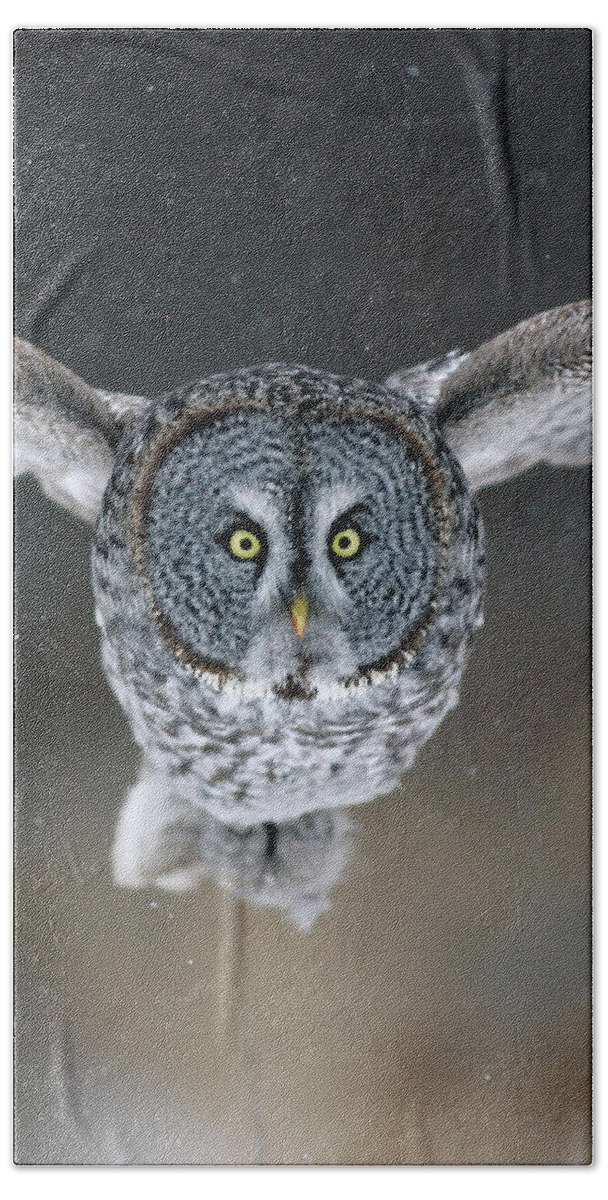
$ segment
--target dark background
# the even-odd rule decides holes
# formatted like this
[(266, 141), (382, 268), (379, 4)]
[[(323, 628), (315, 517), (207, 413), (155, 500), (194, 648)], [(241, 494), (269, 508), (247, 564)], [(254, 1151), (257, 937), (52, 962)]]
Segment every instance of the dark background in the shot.
[[(461, 700), (393, 797), (356, 811), (356, 854), (329, 912), (308, 935), (295, 932), (273, 911), (254, 912), (209, 884), (187, 897), (119, 892), (111, 884), (107, 854), (121, 798), (137, 772), (137, 752), (101, 671), (88, 572), (90, 532), (50, 504), (29, 479), (17, 491), (17, 1159), (34, 1162), (584, 1162), (589, 1155), (589, 474), (541, 468), (479, 496), (488, 536), (489, 584), (485, 629), (476, 640)], [(581, 30), (155, 31), (149, 30), (20, 30), (16, 36), (16, 330), (96, 385), (145, 394), (227, 367), (281, 358), (380, 380), (393, 369), (457, 346), (471, 347), (525, 316), (589, 294), (590, 34)]]

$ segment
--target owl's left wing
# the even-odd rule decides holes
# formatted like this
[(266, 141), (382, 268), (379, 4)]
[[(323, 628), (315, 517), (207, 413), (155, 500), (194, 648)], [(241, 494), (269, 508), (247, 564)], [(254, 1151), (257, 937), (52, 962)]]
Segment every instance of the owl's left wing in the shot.
[(399, 369), (391, 374), (383, 385), (399, 395), (413, 398), (424, 406), (434, 410), (439, 402), (444, 381), (453, 373), (468, 356), (467, 352), (460, 349), (454, 349), (445, 355), (424, 362), (411, 367)]
[(115, 450), (125, 424), (144, 411), (150, 402), (143, 397), (108, 392), (93, 388), (68, 369), (26, 341), (14, 339), (14, 474), (33, 472), (48, 497), (85, 521), (94, 522), (98, 514), (103, 494), (112, 471)]
[[(580, 301), (531, 317), (467, 354), (455, 352), (444, 359), (392, 375), (386, 383), (396, 394), (415, 396), (433, 409), (444, 436), (460, 460), (473, 490), (501, 482), (543, 461), (555, 465), (578, 466), (591, 461), (592, 367), (591, 352), (591, 301)], [(427, 380), (424, 394), (424, 383), (415, 384), (419, 376)]]

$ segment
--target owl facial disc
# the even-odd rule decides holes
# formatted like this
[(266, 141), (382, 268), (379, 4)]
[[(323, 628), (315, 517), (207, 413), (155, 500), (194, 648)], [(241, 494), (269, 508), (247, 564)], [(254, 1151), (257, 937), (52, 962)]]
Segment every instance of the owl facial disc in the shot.
[(229, 686), (290, 699), (303, 698), (383, 679), (416, 653), (433, 619), (449, 524), (441, 482), (423, 438), (393, 415), (362, 407), (355, 410), (316, 402), (285, 407), (228, 400), (214, 407), (192, 407), (164, 426), (145, 458), (134, 489), (131, 518), (136, 564), (145, 582), (157, 627), (177, 658), (219, 687)]

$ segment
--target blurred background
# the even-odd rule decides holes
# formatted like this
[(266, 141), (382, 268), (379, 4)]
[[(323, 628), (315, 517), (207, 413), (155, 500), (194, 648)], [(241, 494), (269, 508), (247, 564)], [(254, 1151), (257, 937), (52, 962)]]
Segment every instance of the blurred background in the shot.
[[(459, 706), (423, 750), (398, 793), (355, 811), (355, 853), (326, 914), (305, 934), (272, 910), (253, 910), (210, 883), (191, 895), (119, 892), (110, 882), (109, 849), (122, 797), (137, 775), (138, 753), (101, 669), (89, 574), (90, 530), (51, 505), (29, 478), (17, 486), (16, 1159), (34, 1163), (580, 1163), (589, 1160), (590, 610), (588, 472), (542, 468), (479, 495), (488, 542), (487, 624), (475, 640)], [(98, 386), (150, 395), (214, 370), (280, 359), (381, 380), (392, 370), (458, 346), (470, 348), (526, 316), (590, 294), (590, 35), (585, 30), (34, 30), (16, 33), (16, 331)]]

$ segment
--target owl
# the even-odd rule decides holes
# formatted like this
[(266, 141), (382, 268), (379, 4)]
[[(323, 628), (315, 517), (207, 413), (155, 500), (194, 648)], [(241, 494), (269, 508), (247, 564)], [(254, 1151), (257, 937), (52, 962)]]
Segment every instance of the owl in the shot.
[(590, 461), (590, 303), (579, 302), (534, 316), (469, 353), (459, 352), (392, 374), (383, 385), (280, 362), (216, 374), (151, 399), (94, 389), (27, 342), (15, 342), (16, 471), (33, 472), (50, 498), (93, 525), (92, 578), (104, 669), (141, 750), (141, 773), (121, 807), (112, 854), (113, 879), (121, 887), (189, 890), (207, 875), (252, 904), (278, 906), (300, 927), (307, 927), (329, 905), (329, 895), (351, 851), (351, 825), (347, 809), (392, 792), (441, 721), (456, 706), (470, 642), (483, 617), (484, 537), (475, 492), (524, 471), (539, 461), (574, 467)]

